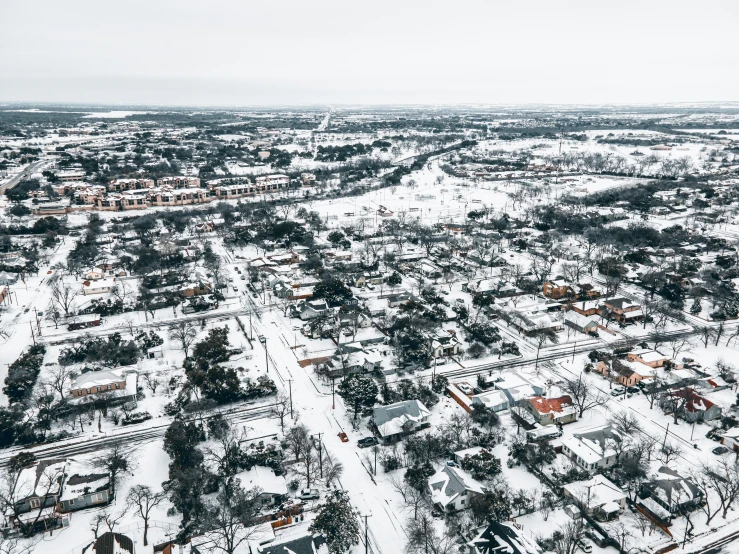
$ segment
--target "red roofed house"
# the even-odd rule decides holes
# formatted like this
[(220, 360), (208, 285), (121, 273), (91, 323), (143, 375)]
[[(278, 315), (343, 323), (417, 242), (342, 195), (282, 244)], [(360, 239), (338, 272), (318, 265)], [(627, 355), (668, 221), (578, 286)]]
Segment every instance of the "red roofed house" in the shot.
[(566, 424), (577, 420), (577, 411), (570, 396), (566, 395), (556, 398), (547, 398), (540, 396), (529, 397), (521, 401), (521, 405), (532, 414), (535, 419), (540, 425), (559, 424)]
[(672, 411), (677, 410), (678, 416), (690, 423), (697, 421), (707, 421), (720, 418), (722, 411), (720, 407), (696, 393), (694, 389), (688, 387), (681, 389), (667, 392), (660, 402), (660, 406), (664, 409)]

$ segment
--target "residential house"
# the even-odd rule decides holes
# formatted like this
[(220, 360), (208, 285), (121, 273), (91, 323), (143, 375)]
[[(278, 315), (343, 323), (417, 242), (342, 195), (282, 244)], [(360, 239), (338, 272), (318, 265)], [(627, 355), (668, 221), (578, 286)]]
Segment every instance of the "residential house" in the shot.
[(662, 408), (671, 412), (677, 410), (678, 416), (690, 423), (708, 421), (714, 420), (720, 418), (722, 414), (722, 409), (716, 404), (700, 395), (691, 387), (685, 387), (680, 389), (673, 389), (665, 392), (659, 403)]
[(516, 406), (525, 398), (540, 395), (544, 393), (544, 386), (531, 379), (526, 378), (514, 371), (506, 373), (503, 377), (494, 382), (495, 388), (503, 392), (508, 399), (510, 406)]
[(649, 497), (660, 506), (672, 514), (683, 513), (696, 509), (704, 502), (704, 496), (701, 490), (690, 478), (686, 478), (678, 472), (666, 466), (661, 466), (654, 477), (641, 484), (640, 493), (641, 498)]
[(60, 459), (49, 459), (37, 462), (22, 469), (19, 473), (12, 492), (12, 497), (15, 501), (8, 509), (5, 514), (7, 519), (6, 525), (14, 527), (24, 526), (31, 527), (32, 532), (44, 531), (58, 528), (62, 523), (58, 514), (55, 509), (61, 493), (66, 465), (66, 460)]
[(445, 465), (442, 469), (428, 479), (428, 485), (432, 504), (445, 512), (455, 512), (468, 508), (472, 499), (476, 496), (481, 496), (485, 493), (483, 485), (462, 469)]
[(453, 331), (449, 331), (439, 330), (434, 336), (429, 338), (429, 344), (433, 358), (439, 358), (447, 356), (452, 356), (458, 354), (460, 349), (460, 342), (456, 337), (456, 333)]
[(615, 518), (625, 509), (627, 495), (618, 486), (602, 475), (596, 473), (591, 480), (579, 481), (567, 484), (563, 487), (564, 496), (572, 499), (574, 503), (590, 515), (602, 520), (610, 520)]
[(180, 293), (185, 297), (191, 297), (204, 295), (209, 293), (213, 289), (210, 283), (203, 281), (198, 281), (187, 284), (180, 289)]
[(503, 391), (495, 389), (471, 396), (471, 403), (474, 407), (475, 404), (480, 404), (495, 412), (506, 410), (511, 406), (508, 398)]
[(72, 331), (94, 327), (101, 325), (102, 321), (99, 314), (81, 314), (73, 317), (68, 323), (67, 327), (68, 331)]
[(626, 355), (629, 362), (638, 362), (653, 368), (662, 367), (671, 362), (671, 358), (655, 350), (647, 349), (642, 349), (630, 352)]
[(373, 410), (372, 422), (378, 433), (381, 438), (386, 441), (390, 441), (395, 440), (406, 434), (412, 433), (422, 427), (426, 427), (430, 416), (430, 412), (423, 403), (417, 400), (407, 400), (392, 404), (375, 408)]
[(322, 300), (309, 300), (311, 301), (306, 301), (297, 307), (299, 318), (304, 321), (314, 319), (318, 317), (329, 309), (327, 303)]
[(276, 539), (275, 541), (258, 547), (248, 554), (327, 554), (328, 550), (323, 535), (316, 535), (306, 534), (296, 537), (292, 533), (290, 535)]
[(118, 533), (108, 531), (99, 536), (94, 542), (89, 554), (135, 554), (134, 541), (125, 535)]
[(99, 280), (104, 278), (104, 272), (99, 268), (98, 267), (87, 269), (83, 275), (84, 279), (90, 281), (94, 281)]
[(577, 408), (573, 405), (572, 398), (568, 395), (564, 395), (556, 398), (548, 398), (541, 396), (535, 396), (527, 398), (521, 401), (521, 406), (529, 412), (540, 425), (548, 425), (552, 424), (563, 425), (577, 420)]
[(136, 396), (137, 374), (135, 370), (111, 369), (113, 370), (86, 372), (75, 378), (71, 385), (70, 390), (71, 396), (75, 398), (118, 392), (115, 396), (117, 397)]
[(643, 318), (643, 312), (640, 305), (627, 298), (620, 297), (608, 299), (603, 301), (603, 306), (600, 312), (607, 312), (609, 317), (623, 323), (632, 323)]
[(563, 280), (554, 280), (550, 281), (546, 281), (543, 285), (542, 293), (546, 296), (556, 300), (558, 299), (565, 298), (573, 294), (573, 290), (568, 282)]
[(57, 510), (61, 512), (70, 512), (108, 504), (112, 499), (111, 481), (109, 472), (91, 472), (83, 465), (71, 459), (65, 472), (62, 492), (57, 505)]
[(498, 522), (492, 521), (480, 534), (467, 544), (469, 550), (468, 554), (541, 554), (542, 550), (533, 538), (526, 535), (522, 527), (512, 522)]
[(336, 377), (353, 374), (362, 373), (366, 373), (381, 369), (383, 357), (377, 350), (370, 349), (366, 350), (358, 349), (349, 351), (349, 347), (344, 347), (344, 353), (338, 352), (323, 364), (319, 365), (319, 371), (330, 377)]
[(110, 279), (101, 279), (93, 281), (87, 280), (83, 281), (82, 291), (83, 295), (88, 295), (109, 293), (117, 286), (115, 278)]
[(389, 307), (394, 308), (411, 301), (411, 297), (410, 293), (403, 292), (401, 293), (388, 295), (386, 296), (387, 302)]
[(286, 478), (282, 475), (276, 475), (272, 468), (261, 466), (254, 466), (249, 470), (238, 473), (234, 476), (240, 482), (240, 486), (245, 490), (249, 490), (258, 487), (260, 491), (258, 499), (264, 506), (273, 506), (278, 505), (284, 501), (288, 494)]
[(564, 325), (584, 334), (597, 334), (599, 327), (599, 325), (597, 321), (591, 317), (583, 315), (575, 311), (568, 311), (564, 317)]
[(0, 271), (0, 286), (6, 286), (11, 285), (17, 282), (20, 274), (15, 273), (11, 273), (3, 271)]
[(629, 446), (625, 445), (617, 450), (615, 447), (617, 443), (621, 443), (626, 439), (609, 424), (605, 424), (575, 433), (570, 437), (563, 439), (562, 444), (562, 452), (584, 470), (594, 471), (598, 468), (605, 468), (613, 466), (616, 462), (618, 456), (629, 450)]

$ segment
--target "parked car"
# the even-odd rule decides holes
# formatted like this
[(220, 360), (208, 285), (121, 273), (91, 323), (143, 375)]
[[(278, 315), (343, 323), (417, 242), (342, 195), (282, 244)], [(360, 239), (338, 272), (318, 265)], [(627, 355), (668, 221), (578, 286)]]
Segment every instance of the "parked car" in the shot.
[(349, 439), (346, 433), (342, 431), (343, 432), (339, 432), (337, 436), (339, 437), (342, 442), (349, 442)]
[(373, 436), (371, 437), (365, 437), (361, 438), (357, 441), (358, 447), (363, 448), (373, 446), (379, 444), (379, 442), (377, 438)]
[(457, 463), (451, 460), (448, 460), (446, 463), (447, 466), (456, 468), (459, 467)]
[(619, 396), (624, 394), (626, 390), (620, 387), (616, 387), (618, 388), (614, 388), (611, 392), (611, 396)]
[(591, 553), (592, 551), (592, 545), (589, 540), (585, 539), (586, 538), (581, 538), (578, 542), (578, 546), (581, 550), (587, 554)]
[(474, 389), (469, 385), (465, 383), (459, 383), (455, 386), (462, 392), (467, 395), (471, 395), (474, 394)]
[(304, 500), (311, 500), (320, 498), (320, 494), (318, 489), (303, 489), (298, 496), (299, 499)]
[(713, 454), (717, 455), (721, 455), (725, 454), (730, 451), (729, 450), (729, 449), (723, 446), (718, 446), (720, 447), (717, 447), (712, 450)]
[(638, 387), (632, 386), (628, 386), (626, 390), (630, 393), (634, 394), (640, 392), (640, 390)]

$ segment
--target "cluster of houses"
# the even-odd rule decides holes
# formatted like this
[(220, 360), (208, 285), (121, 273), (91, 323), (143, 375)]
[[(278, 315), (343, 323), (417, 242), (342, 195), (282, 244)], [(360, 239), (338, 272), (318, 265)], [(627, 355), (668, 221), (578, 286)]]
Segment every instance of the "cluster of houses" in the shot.
[(12, 491), (13, 505), (7, 507), (5, 514), (5, 528), (23, 529), (27, 534), (52, 530), (68, 526), (73, 512), (93, 507), (103, 507), (112, 501), (112, 491), (110, 474), (99, 469), (90, 469), (72, 459), (48, 459), (35, 462), (20, 470)]
[(106, 211), (134, 210), (152, 207), (182, 206), (234, 199), (263, 194), (268, 194), (286, 190), (290, 188), (290, 179), (286, 175), (274, 174), (256, 177), (252, 180), (246, 177), (238, 177), (217, 179), (206, 182), (205, 187), (201, 189), (201, 181), (198, 177), (186, 176), (165, 177), (156, 180), (143, 178), (119, 179), (112, 180), (105, 185), (101, 185), (80, 181), (64, 181), (53, 186), (54, 191), (61, 195), (72, 194), (72, 205), (61, 203), (43, 203), (34, 207), (34, 215), (48, 215), (66, 213), (78, 207)]

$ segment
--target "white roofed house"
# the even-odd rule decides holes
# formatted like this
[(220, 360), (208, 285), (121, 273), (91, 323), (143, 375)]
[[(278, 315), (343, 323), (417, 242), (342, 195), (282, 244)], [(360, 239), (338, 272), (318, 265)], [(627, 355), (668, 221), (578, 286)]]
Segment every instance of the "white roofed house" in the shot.
[(123, 400), (135, 398), (137, 393), (137, 374), (136, 370), (112, 369), (114, 370), (96, 371), (84, 373), (75, 378), (70, 387), (70, 393), (73, 398), (83, 401), (94, 401), (106, 394), (106, 400), (114, 399)]
[(459, 353), (460, 346), (461, 342), (457, 339), (454, 331), (445, 331), (441, 330), (432, 337), (429, 338), (433, 358), (437, 358), (455, 355)]
[(491, 410), (496, 412), (498, 411), (507, 410), (510, 406), (509, 399), (503, 391), (499, 390), (492, 390), (471, 396), (471, 403), (474, 407), (475, 404), (480, 404)]
[(419, 429), (427, 426), (430, 415), (430, 411), (426, 408), (424, 404), (418, 400), (407, 400), (384, 406), (376, 407), (373, 411), (372, 422), (378, 433), (381, 438), (386, 441), (390, 441), (398, 439), (402, 436), (413, 432)]
[(246, 490), (258, 488), (260, 493), (259, 498), (264, 506), (272, 506), (281, 503), (287, 495), (288, 491), (285, 477), (281, 475), (276, 475), (272, 468), (261, 466), (254, 466), (249, 470), (238, 473), (234, 477), (240, 482), (240, 486)]
[(473, 497), (482, 495), (485, 491), (483, 485), (462, 469), (445, 465), (442, 469), (428, 479), (428, 485), (432, 503), (445, 512), (455, 512), (468, 508)]
[(107, 505), (112, 499), (110, 473), (98, 470), (92, 472), (84, 465), (74, 460), (70, 460), (65, 472), (62, 492), (57, 507), (60, 512), (68, 512), (85, 509), (90, 507)]
[(586, 316), (574, 311), (568, 311), (564, 317), (564, 325), (584, 334), (592, 334), (597, 333), (599, 326), (598, 322), (592, 317)]
[(619, 515), (626, 506), (626, 495), (621, 488), (602, 475), (596, 473), (591, 480), (569, 483), (563, 487), (565, 497), (572, 498), (575, 504), (587, 511), (588, 514), (602, 520), (610, 520)]
[(562, 452), (582, 468), (592, 472), (599, 468), (607, 468), (615, 465), (618, 457), (631, 449), (628, 439), (615, 430), (611, 425), (607, 424), (584, 430), (562, 440)]
[(83, 295), (102, 294), (111, 292), (116, 286), (116, 282), (115, 278), (109, 279), (104, 279), (100, 279), (91, 281), (87, 280), (83, 282), (82, 291)]

